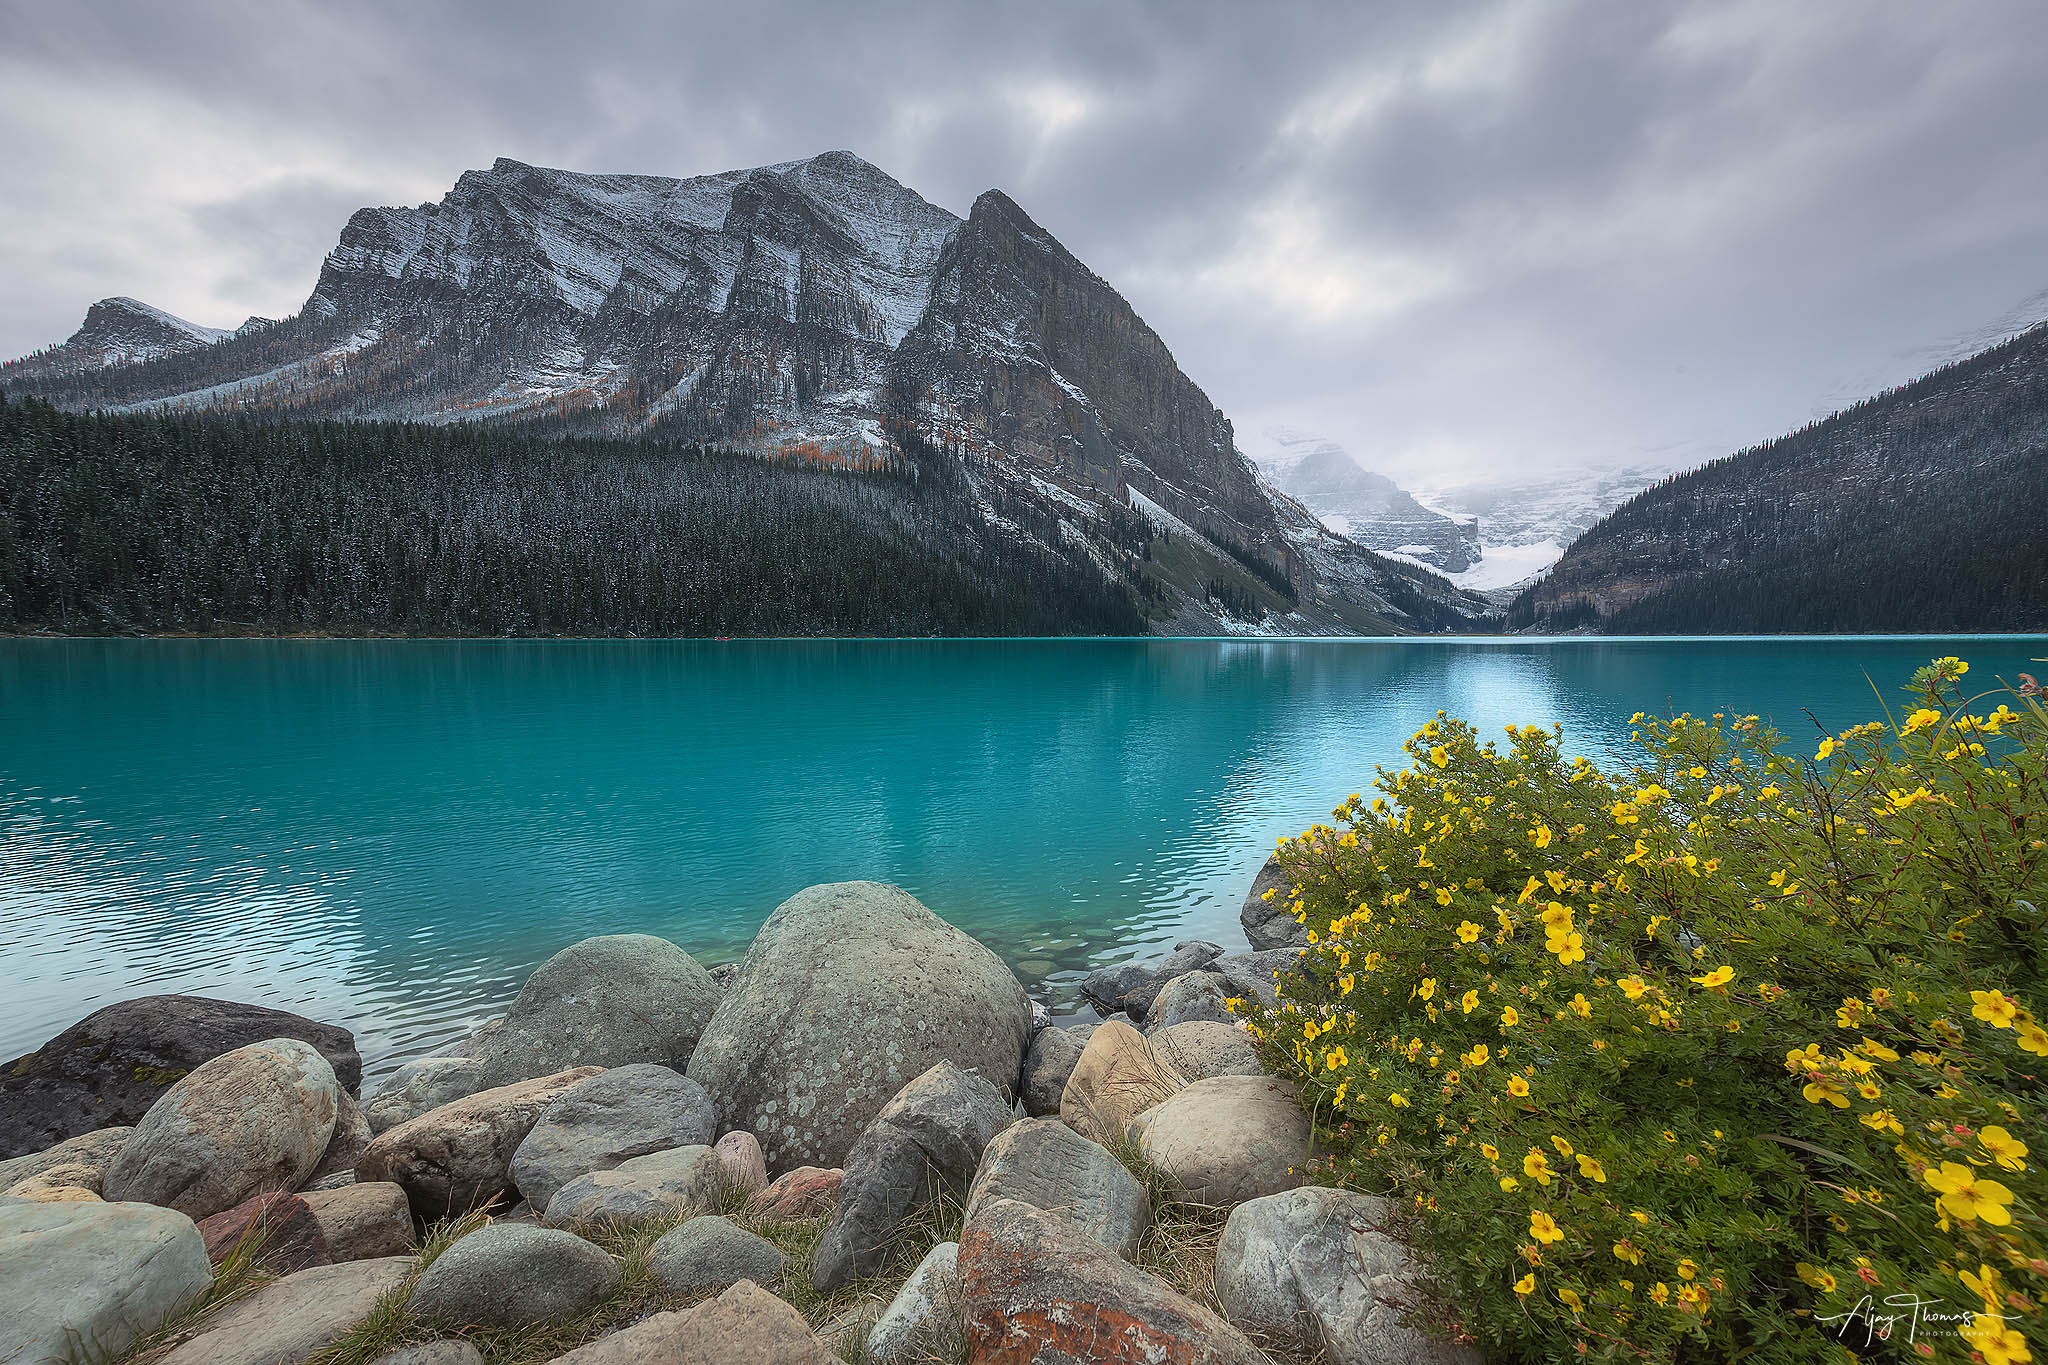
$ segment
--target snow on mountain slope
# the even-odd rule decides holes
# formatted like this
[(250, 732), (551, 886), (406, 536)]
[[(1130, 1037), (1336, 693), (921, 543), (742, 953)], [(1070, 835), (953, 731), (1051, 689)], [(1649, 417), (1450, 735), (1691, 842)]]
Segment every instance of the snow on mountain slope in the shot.
[(1415, 495), (1423, 504), (1462, 521), (1475, 521), (1480, 552), (1470, 569), (1448, 576), (1461, 587), (1477, 591), (1496, 591), (1519, 585), (1547, 570), (1578, 537), (1608, 513), (1672, 471), (1660, 466), (1644, 464), (1621, 467), (1578, 467), (1419, 488)]
[(1401, 556), (1452, 576), (1470, 570), (1479, 550), (1468, 521), (1449, 517), (1423, 505), (1393, 481), (1363, 468), (1335, 441), (1280, 426), (1266, 431), (1257, 459), (1274, 483), (1316, 512), (1334, 530), (1371, 550)]
[(235, 335), (231, 331), (198, 325), (125, 295), (104, 299), (91, 306), (80, 328), (66, 342), (30, 358), (40, 369), (50, 372), (130, 365), (194, 351)]

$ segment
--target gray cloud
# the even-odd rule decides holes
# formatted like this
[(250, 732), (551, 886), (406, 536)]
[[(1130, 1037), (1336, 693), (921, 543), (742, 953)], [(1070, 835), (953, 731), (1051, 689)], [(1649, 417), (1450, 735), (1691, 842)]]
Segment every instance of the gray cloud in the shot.
[(1325, 431), (1394, 474), (1714, 455), (1900, 378), (2048, 287), (2048, 10), (1997, 0), (1932, 7), (1836, 1), (1617, 5), (1586, 0), (1382, 4), (1072, 3), (998, 9), (942, 3), (712, 5), (503, 3), (56, 6), (0, 0), (9, 43), (0, 52), (0, 353), (17, 354), (66, 336), (93, 298), (126, 292), (216, 326), (297, 308), (352, 207), (437, 198), (461, 171), (501, 156), (580, 169), (694, 174), (850, 147), (956, 212), (987, 187), (1000, 186), (1125, 293), (1245, 433), (1281, 421)]

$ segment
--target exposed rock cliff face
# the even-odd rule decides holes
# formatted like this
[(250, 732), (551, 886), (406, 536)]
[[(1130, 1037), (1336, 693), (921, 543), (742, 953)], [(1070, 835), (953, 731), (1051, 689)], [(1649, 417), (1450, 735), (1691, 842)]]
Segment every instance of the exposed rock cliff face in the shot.
[[(217, 334), (178, 350), (134, 348), (85, 364), (82, 351), (61, 375), (17, 361), (0, 378), (67, 405), (404, 420), (514, 422), (551, 433), (668, 436), (858, 466), (916, 445), (943, 456), (995, 533), (1036, 538), (1085, 553), (1182, 628), (1379, 629), (1483, 621), (1487, 607), (1441, 582), (1412, 580), (1328, 618), (1299, 604), (1328, 594), (1237, 446), (1230, 424), (1126, 301), (997, 190), (982, 194), (963, 221), (847, 151), (690, 179), (577, 174), (504, 160), (464, 175), (438, 204), (363, 209), (351, 217), (298, 316)], [(1149, 562), (1144, 539), (1173, 524), (1193, 533), (1170, 562)], [(1431, 601), (1423, 615), (1389, 604), (1414, 590)], [(1394, 568), (1366, 555), (1357, 571), (1374, 580)]]
[(232, 334), (228, 331), (200, 326), (129, 297), (112, 297), (91, 305), (80, 329), (64, 342), (4, 368), (19, 378), (67, 374), (181, 355), (209, 346)]

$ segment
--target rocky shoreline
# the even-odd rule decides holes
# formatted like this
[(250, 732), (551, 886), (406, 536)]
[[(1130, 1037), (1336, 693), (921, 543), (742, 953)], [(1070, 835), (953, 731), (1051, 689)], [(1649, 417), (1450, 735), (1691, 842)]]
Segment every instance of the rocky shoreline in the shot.
[(1263, 896), (1281, 876), (1271, 862), (1244, 907), (1249, 952), (1184, 941), (1165, 960), (1097, 971), (1082, 988), (1105, 1022), (1057, 1028), (997, 956), (893, 886), (846, 882), (803, 890), (771, 914), (737, 969), (713, 974), (668, 941), (629, 933), (573, 943), (535, 971), (505, 1014), (444, 1055), (416, 1058), (361, 1096), (361, 1064), (348, 1031), (262, 1007), (173, 995), (103, 1008), (0, 1072), (0, 1365), (454, 1365), (803, 1362), (1475, 1362), (1476, 1356), (1405, 1325), (1415, 1276), (1377, 1198), (1313, 1184), (1312, 1130), (1288, 1084), (1265, 1073), (1227, 998), (1272, 995), (1303, 931)]

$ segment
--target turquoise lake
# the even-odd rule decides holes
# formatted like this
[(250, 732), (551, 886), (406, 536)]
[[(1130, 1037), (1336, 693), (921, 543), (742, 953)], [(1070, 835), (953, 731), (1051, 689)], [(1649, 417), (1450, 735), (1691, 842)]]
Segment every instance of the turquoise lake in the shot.
[(1057, 1013), (1089, 968), (1196, 936), (1243, 946), (1236, 911), (1274, 839), (1322, 818), (1441, 707), (1496, 735), (1506, 723), (1563, 723), (1570, 751), (1619, 756), (1633, 710), (1759, 712), (1798, 737), (1868, 719), (1927, 658), (1953, 652), (1973, 661), (1972, 682), (2040, 669), (2048, 638), (1957, 639), (787, 642), (0, 641), (0, 1061), (31, 1049), (93, 1008), (134, 995), (177, 990), (259, 1001), (353, 1028), (372, 1072), (454, 1038), (503, 1007), (532, 966), (581, 936), (627, 930), (662, 934), (711, 963), (736, 958), (774, 905), (809, 883), (867, 877), (899, 884), (1000, 953)]

